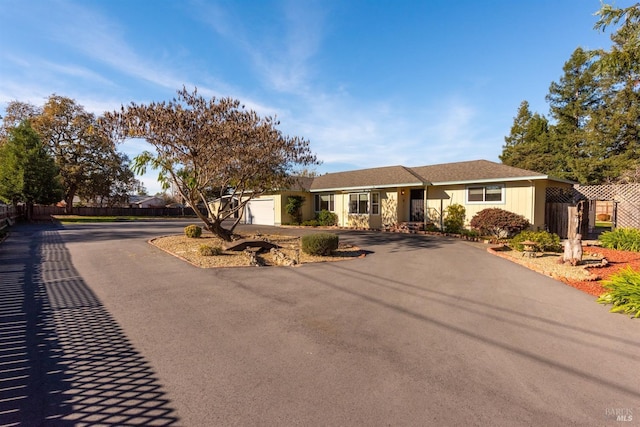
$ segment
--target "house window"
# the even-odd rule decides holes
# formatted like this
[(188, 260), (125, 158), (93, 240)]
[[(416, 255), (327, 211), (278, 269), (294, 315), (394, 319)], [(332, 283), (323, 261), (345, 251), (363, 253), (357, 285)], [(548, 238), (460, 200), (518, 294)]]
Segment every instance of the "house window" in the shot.
[(315, 211), (318, 212), (325, 210), (333, 212), (335, 210), (334, 205), (334, 194), (316, 194), (314, 199), (315, 201)]
[(374, 215), (379, 215), (380, 211), (379, 193), (371, 193), (371, 213)]
[(378, 215), (380, 208), (379, 197), (379, 193), (350, 193), (349, 196), (349, 214), (369, 214)]
[(504, 185), (487, 185), (485, 186), (473, 186), (467, 188), (467, 203), (504, 203)]

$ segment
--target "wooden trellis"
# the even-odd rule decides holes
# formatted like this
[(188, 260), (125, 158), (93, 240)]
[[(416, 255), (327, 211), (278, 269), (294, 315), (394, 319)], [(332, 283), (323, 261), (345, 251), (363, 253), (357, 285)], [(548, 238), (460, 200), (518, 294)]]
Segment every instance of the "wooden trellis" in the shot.
[[(569, 189), (550, 187), (546, 191), (547, 211), (546, 220), (548, 231), (557, 232), (562, 230), (563, 218), (558, 218), (558, 213), (564, 208), (557, 204), (575, 205), (584, 199), (590, 203), (594, 201), (614, 201), (614, 214), (612, 220), (615, 227), (625, 227), (640, 228), (640, 183), (633, 184), (614, 184), (585, 186), (577, 185)], [(564, 237), (560, 232), (561, 237)]]

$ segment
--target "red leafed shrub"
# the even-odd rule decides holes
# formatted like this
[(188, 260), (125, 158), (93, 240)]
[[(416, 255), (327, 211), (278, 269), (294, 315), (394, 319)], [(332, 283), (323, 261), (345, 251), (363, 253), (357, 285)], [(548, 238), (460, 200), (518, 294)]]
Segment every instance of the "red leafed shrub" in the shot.
[(484, 235), (491, 235), (498, 239), (508, 238), (529, 227), (530, 225), (529, 221), (521, 215), (516, 214), (512, 212), (497, 208), (487, 208), (477, 213), (471, 220), (470, 224), (472, 228), (477, 230)]

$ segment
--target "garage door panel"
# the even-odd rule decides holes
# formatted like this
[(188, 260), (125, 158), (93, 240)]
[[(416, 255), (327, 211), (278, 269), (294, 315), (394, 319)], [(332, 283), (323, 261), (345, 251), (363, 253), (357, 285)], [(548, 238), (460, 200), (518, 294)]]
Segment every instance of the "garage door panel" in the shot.
[(247, 224), (264, 225), (275, 225), (275, 220), (274, 199), (257, 199), (249, 201), (245, 207), (245, 221)]

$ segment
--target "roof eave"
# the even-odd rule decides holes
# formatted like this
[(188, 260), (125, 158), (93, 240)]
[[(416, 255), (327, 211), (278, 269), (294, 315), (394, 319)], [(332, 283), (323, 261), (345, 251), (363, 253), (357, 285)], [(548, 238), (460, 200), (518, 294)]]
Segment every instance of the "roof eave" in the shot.
[(557, 178), (553, 178), (546, 175), (539, 175), (535, 176), (513, 177), (492, 178), (469, 180), (446, 181), (436, 182), (432, 182), (432, 186), (453, 185), (480, 184), (481, 183), (492, 183), (512, 181), (522, 181), (541, 180), (545, 180), (545, 179), (557, 181), (570, 183), (570, 181), (562, 180)]
[(349, 187), (340, 187), (326, 188), (310, 189), (310, 192), (318, 192), (341, 191), (347, 191), (366, 190), (381, 189), (403, 187), (409, 187), (424, 186), (428, 183), (420, 182), (415, 182), (413, 183), (398, 183), (394, 184), (374, 185), (355, 186)]

